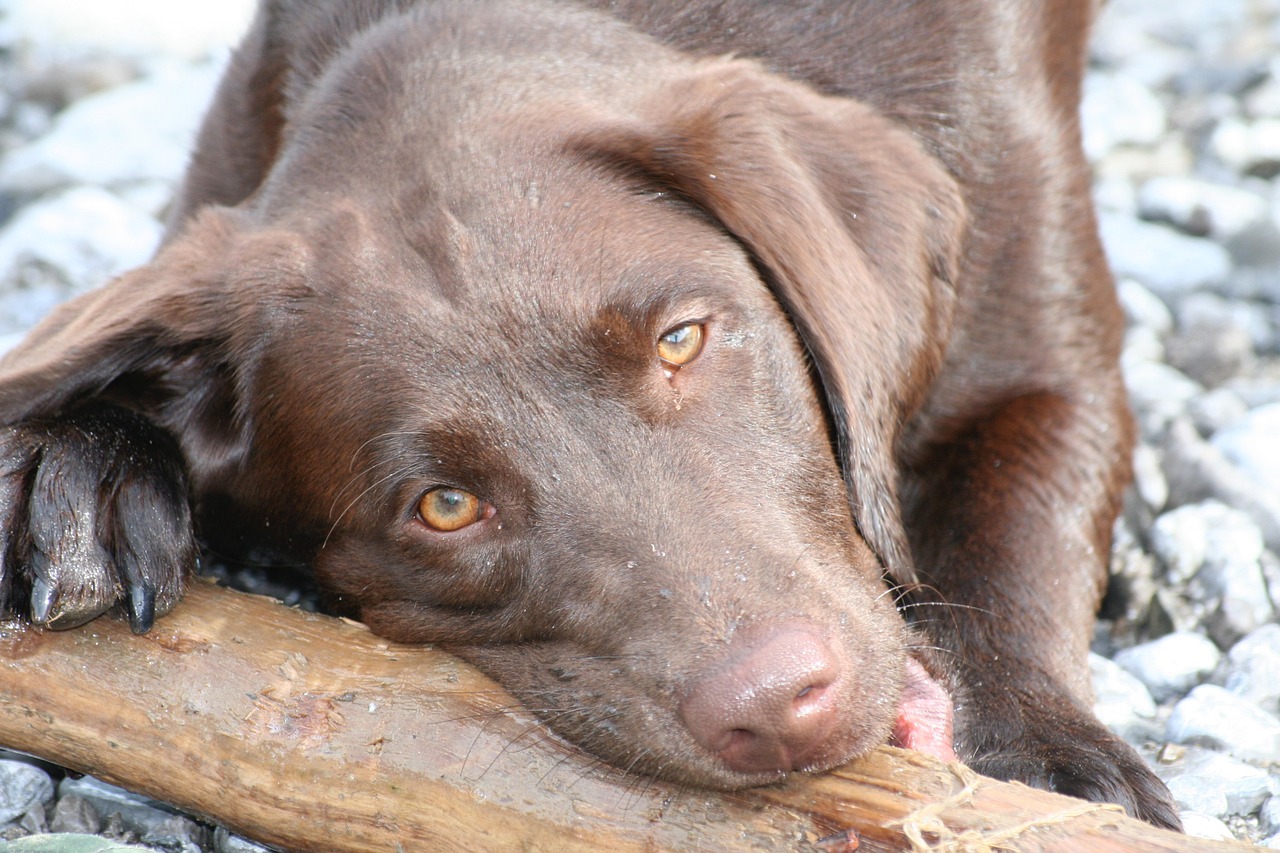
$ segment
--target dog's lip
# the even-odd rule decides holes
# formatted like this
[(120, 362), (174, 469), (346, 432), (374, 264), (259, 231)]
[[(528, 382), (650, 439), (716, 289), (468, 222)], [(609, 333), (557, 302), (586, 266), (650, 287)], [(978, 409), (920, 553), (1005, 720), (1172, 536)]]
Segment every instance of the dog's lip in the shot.
[(954, 751), (953, 730), (953, 706), (950, 694), (917, 660), (908, 656), (904, 669), (904, 683), (892, 734), (889, 742), (893, 745), (926, 753), (946, 762), (958, 761)]

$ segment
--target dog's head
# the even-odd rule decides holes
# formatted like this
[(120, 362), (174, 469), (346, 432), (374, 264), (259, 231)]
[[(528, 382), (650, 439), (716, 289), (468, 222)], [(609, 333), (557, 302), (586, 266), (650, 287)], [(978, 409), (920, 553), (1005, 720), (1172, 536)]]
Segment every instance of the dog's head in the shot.
[(921, 403), (944, 354), (961, 217), (957, 188), (912, 137), (861, 103), (823, 96), (741, 60), (678, 61), (530, 73), (512, 60), (431, 67), (407, 58), (404, 35), (387, 35), (376, 56), (318, 79), (294, 109), (279, 159), (260, 191), (240, 208), (205, 210), (147, 267), (61, 309), (3, 369), (0, 398), (7, 420), (52, 413), (94, 394), (125, 401), (175, 433), (188, 460), (205, 530), (214, 537), (270, 538), (307, 558), (336, 602), (391, 639), (440, 643), (487, 670), (562, 733), (616, 764), (709, 785), (752, 785), (792, 769), (831, 766), (887, 738), (903, 688), (908, 640), (883, 581), (913, 580), (898, 509), (895, 448), (905, 416)]

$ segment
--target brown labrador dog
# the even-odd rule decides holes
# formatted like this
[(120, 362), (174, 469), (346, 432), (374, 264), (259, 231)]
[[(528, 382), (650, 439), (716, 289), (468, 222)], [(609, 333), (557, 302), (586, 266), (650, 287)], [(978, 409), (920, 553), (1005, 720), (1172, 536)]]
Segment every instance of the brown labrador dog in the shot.
[(334, 605), (393, 640), (440, 643), (497, 678), (563, 735), (616, 765), (700, 786), (741, 787), (840, 764), (886, 739), (965, 760), (984, 772), (1123, 806), (1155, 824), (1179, 825), (1168, 794), (1135, 753), (1094, 720), (1085, 662), (1132, 435), (1117, 362), (1122, 327), (1096, 231), (1076, 118), (1091, 2), (991, 0), (602, 0), (586, 3), (533, 0), (269, 0), (233, 61), (202, 131), (165, 245), (151, 264), (57, 310), (0, 367), (3, 606), (44, 626), (72, 627), (114, 607), (142, 632), (177, 600), (197, 554), (192, 528), (219, 549), (268, 547), (308, 562)]

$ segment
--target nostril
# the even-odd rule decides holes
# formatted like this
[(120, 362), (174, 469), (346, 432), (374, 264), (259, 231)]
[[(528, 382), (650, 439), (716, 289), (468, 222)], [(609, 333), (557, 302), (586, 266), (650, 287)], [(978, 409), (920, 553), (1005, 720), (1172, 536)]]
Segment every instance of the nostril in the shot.
[(838, 656), (822, 637), (806, 626), (783, 629), (732, 651), (719, 668), (690, 684), (680, 707), (681, 716), (694, 739), (734, 771), (752, 773), (789, 771), (821, 762), (829, 735), (837, 728), (841, 706), (836, 700), (842, 670)]

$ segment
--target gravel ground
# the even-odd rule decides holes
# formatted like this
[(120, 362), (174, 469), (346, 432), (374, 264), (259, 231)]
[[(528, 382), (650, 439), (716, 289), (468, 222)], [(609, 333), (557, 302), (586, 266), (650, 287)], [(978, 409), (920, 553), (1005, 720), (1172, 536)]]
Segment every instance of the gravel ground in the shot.
[[(1092, 659), (1100, 717), (1141, 750), (1173, 790), (1190, 833), (1207, 837), (1235, 837), (1280, 850), (1280, 364), (1280, 16), (1280, 0), (1111, 0), (1096, 33), (1084, 114), (1086, 148), (1095, 165), (1101, 226), (1130, 325), (1123, 366), (1141, 427), (1136, 483), (1117, 529), (1111, 584)], [(68, 0), (0, 0), (0, 349), (6, 348), (54, 304), (146, 259), (161, 233), (159, 220), (184, 163), (191, 133), (226, 56), (218, 41), (243, 21), (244, 2), (222, 6), (226, 18), (179, 25), (143, 2), (126, 4), (139, 18), (113, 30)], [(0, 843), (36, 851), (44, 833), (62, 833), (57, 850), (100, 850), (106, 838), (178, 853), (264, 849), (155, 803), (16, 755), (0, 755)], [(240, 584), (262, 589), (263, 575), (240, 575)]]

